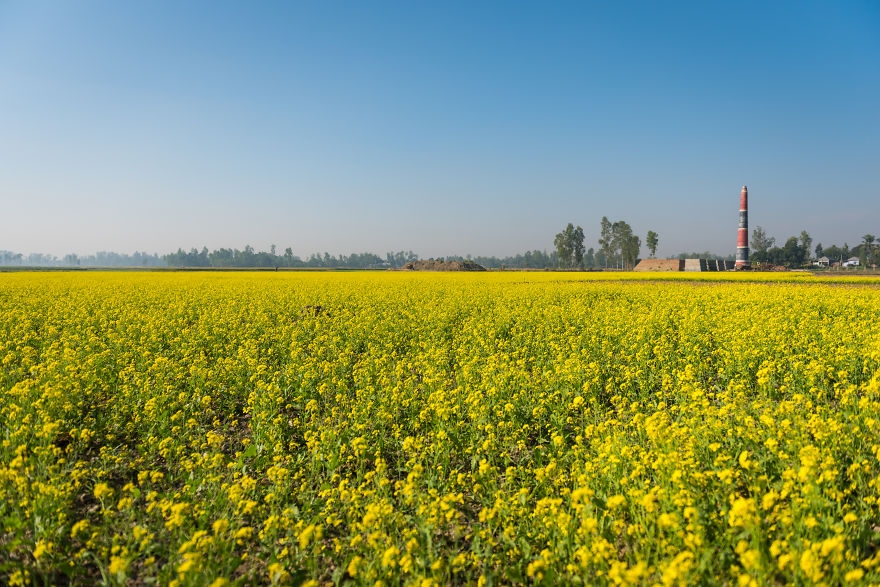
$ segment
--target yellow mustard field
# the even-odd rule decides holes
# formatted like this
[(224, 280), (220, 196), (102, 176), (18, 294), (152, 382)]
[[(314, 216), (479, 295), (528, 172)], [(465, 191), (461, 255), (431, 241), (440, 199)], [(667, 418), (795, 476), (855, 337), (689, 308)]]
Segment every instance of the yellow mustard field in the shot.
[(536, 273), (441, 274), (379, 273), (91, 273), (0, 273), (0, 584), (214, 585), (293, 584), (417, 585), (580, 584), (880, 584), (880, 282), (871, 279), (825, 282), (805, 274), (712, 276)]

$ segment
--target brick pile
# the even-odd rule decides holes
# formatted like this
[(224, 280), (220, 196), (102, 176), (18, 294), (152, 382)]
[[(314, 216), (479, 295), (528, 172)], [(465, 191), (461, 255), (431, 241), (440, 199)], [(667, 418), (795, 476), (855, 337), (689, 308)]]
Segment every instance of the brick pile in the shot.
[(655, 272), (672, 271), (683, 271), (684, 267), (684, 261), (676, 259), (643, 259), (635, 266), (634, 271), (651, 271)]

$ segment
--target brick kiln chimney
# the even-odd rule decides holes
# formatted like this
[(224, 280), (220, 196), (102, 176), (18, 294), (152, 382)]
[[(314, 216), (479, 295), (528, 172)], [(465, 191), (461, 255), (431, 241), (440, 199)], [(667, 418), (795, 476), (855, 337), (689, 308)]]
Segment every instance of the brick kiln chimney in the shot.
[(735, 266), (736, 269), (750, 269), (748, 239), (748, 195), (747, 186), (743, 186), (741, 191), (740, 200), (739, 220), (736, 257)]

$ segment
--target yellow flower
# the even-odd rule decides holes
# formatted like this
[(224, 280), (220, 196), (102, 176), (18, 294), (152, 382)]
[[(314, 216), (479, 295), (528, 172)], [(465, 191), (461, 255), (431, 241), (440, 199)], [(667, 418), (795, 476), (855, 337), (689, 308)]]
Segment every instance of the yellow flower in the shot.
[(42, 539), (37, 541), (33, 553), (34, 558), (39, 561), (48, 554), (51, 553), (54, 546), (54, 543)]
[(186, 513), (189, 508), (189, 504), (185, 503), (175, 503), (169, 509), (170, 513), (167, 517), (165, 523), (166, 528), (170, 530), (180, 527), (184, 524), (186, 517)]
[(308, 525), (303, 531), (299, 533), (298, 540), (299, 547), (302, 551), (308, 546), (313, 536), (315, 535), (316, 527), (315, 525)]
[(89, 521), (84, 519), (77, 522), (72, 526), (70, 534), (71, 538), (75, 538), (78, 534), (83, 533), (88, 529), (89, 525)]
[(197, 570), (198, 559), (198, 555), (192, 554), (193, 553), (184, 556), (183, 561), (180, 565), (177, 566), (176, 570), (178, 574), (182, 575), (188, 572)]
[(822, 570), (822, 566), (821, 562), (811, 550), (806, 550), (801, 555), (799, 563), (800, 568), (808, 577), (812, 581), (817, 581), (821, 580), (824, 574)]
[(244, 541), (249, 540), (253, 536), (254, 530), (251, 526), (245, 526), (240, 528), (235, 532), (234, 537), (236, 543), (240, 545), (244, 543)]
[(363, 562), (363, 558), (359, 556), (354, 556), (348, 565), (347, 570), (348, 574), (352, 577), (356, 577)]
[(397, 558), (401, 551), (395, 546), (391, 546), (385, 550), (382, 559), (381, 563), (383, 567), (395, 567), (397, 564)]
[(95, 498), (101, 501), (106, 497), (112, 496), (114, 492), (107, 483), (98, 483), (94, 486), (93, 493)]
[(110, 560), (109, 568), (109, 572), (114, 575), (119, 574), (123, 574), (127, 569), (129, 562), (126, 558), (119, 556), (112, 556)]
[(728, 516), (728, 522), (730, 526), (735, 527), (739, 526), (744, 527), (749, 527), (754, 523), (755, 507), (754, 500), (749, 498), (735, 498), (732, 503)]
[(772, 509), (775, 504), (779, 498), (779, 493), (771, 489), (762, 497), (761, 504), (761, 508), (766, 511)]
[(219, 519), (214, 521), (212, 525), (213, 532), (218, 535), (224, 533), (228, 529), (229, 525), (228, 520), (224, 519)]
[(626, 498), (622, 495), (617, 494), (612, 496), (607, 499), (606, 504), (609, 509), (616, 509), (626, 504)]
[(678, 521), (676, 514), (669, 513), (664, 512), (658, 516), (657, 521), (659, 527), (666, 529), (677, 527)]
[(694, 565), (694, 556), (692, 552), (688, 551), (684, 551), (680, 553), (661, 570), (662, 581), (665, 586), (670, 586), (680, 584), (687, 578), (688, 574)]
[(861, 580), (864, 575), (864, 571), (860, 569), (854, 569), (854, 570), (847, 572), (844, 577), (844, 582), (849, 584), (857, 582)]
[(657, 510), (657, 497), (655, 493), (649, 492), (642, 497), (640, 501), (641, 506), (645, 509), (646, 512), (651, 513)]
[(30, 572), (26, 569), (17, 569), (10, 575), (10, 587), (23, 587), (30, 584)]
[(269, 565), (267, 571), (268, 569), (269, 580), (274, 583), (287, 581), (290, 577), (283, 564), (279, 562), (274, 562)]
[(536, 578), (540, 579), (543, 575), (543, 571), (546, 567), (546, 563), (542, 558), (538, 558), (528, 564), (527, 569), (527, 576)]

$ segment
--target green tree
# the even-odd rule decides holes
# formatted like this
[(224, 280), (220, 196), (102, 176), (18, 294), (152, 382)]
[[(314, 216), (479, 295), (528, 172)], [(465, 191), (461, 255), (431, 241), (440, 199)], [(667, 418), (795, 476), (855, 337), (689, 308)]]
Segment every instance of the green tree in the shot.
[(613, 223), (612, 228), (612, 248), (615, 255), (619, 254), (620, 265), (626, 269), (631, 269), (635, 264), (637, 260), (641, 243), (640, 238), (634, 234), (629, 224), (622, 220)]
[(631, 234), (622, 241), (621, 250), (621, 255), (624, 266), (627, 269), (631, 269), (634, 267), (638, 260), (641, 244), (640, 236)]
[(792, 236), (788, 238), (785, 244), (782, 248), (782, 261), (784, 265), (793, 268), (802, 266), (806, 259), (808, 253), (808, 249), (804, 249), (801, 245), (797, 237)]
[(584, 266), (590, 268), (595, 267), (596, 263), (595, 258), (595, 250), (591, 247), (585, 252), (584, 262)]
[(751, 242), (751, 248), (752, 258), (758, 262), (766, 262), (771, 261), (768, 252), (775, 244), (775, 237), (769, 237), (761, 226), (756, 226), (753, 230)]
[(571, 235), (574, 231), (574, 227), (570, 222), (563, 231), (557, 234), (554, 240), (554, 244), (557, 254), (558, 263), (560, 267), (569, 267), (572, 261), (573, 251)]
[(866, 261), (866, 267), (874, 262), (874, 248), (875, 236), (871, 234), (865, 234), (863, 238), (864, 249), (866, 249), (865, 253)]
[(805, 229), (803, 230), (799, 238), (799, 242), (800, 246), (803, 250), (804, 254), (804, 262), (809, 258), (811, 243), (812, 245), (812, 239)]
[(652, 258), (655, 257), (656, 251), (658, 244), (659, 236), (655, 231), (649, 230), (646, 236), (646, 245), (649, 251)]
[(612, 254), (616, 261), (617, 268), (623, 268), (623, 263), (622, 250), (624, 242), (632, 233), (631, 229), (627, 223), (623, 221), (617, 221), (612, 224), (612, 238), (611, 240)]
[(554, 242), (557, 254), (558, 263), (560, 267), (570, 267), (581, 266), (585, 250), (584, 245), (584, 233), (582, 227), (576, 226), (569, 222), (565, 229), (556, 235)]
[(585, 249), (584, 241), (585, 237), (582, 227), (578, 225), (574, 230), (572, 237), (572, 243), (573, 259), (575, 266), (583, 268), (583, 264)]
[(614, 255), (613, 240), (613, 225), (607, 217), (603, 216), (601, 220), (600, 235), (598, 242), (600, 246), (600, 253), (603, 260), (603, 264), (607, 268), (609, 261), (611, 261)]

